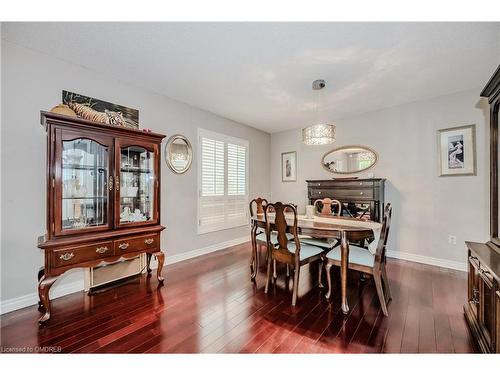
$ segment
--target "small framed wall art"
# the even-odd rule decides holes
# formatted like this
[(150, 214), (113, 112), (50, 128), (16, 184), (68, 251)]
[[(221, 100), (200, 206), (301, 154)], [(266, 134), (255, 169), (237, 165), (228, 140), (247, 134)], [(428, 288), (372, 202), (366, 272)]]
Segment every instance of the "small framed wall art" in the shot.
[(438, 130), (438, 142), (439, 164), (439, 176), (471, 176), (476, 175), (476, 152), (475, 125), (462, 126)]
[(282, 182), (292, 182), (297, 180), (297, 155), (295, 151), (287, 152), (281, 154), (282, 178)]

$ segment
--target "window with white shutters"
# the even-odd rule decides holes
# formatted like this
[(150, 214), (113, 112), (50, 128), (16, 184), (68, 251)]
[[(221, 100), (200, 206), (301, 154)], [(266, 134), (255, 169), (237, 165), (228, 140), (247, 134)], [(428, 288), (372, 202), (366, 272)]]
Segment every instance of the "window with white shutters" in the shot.
[(244, 225), (248, 224), (248, 141), (205, 130), (199, 128), (199, 189), (198, 212), (198, 233), (205, 233)]

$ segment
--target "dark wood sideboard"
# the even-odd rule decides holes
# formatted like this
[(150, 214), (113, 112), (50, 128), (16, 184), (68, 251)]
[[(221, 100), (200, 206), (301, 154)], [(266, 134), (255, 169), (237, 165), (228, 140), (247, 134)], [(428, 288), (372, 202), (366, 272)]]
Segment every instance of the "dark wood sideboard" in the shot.
[(70, 269), (103, 265), (138, 256), (143, 253), (147, 253), (147, 272), (152, 272), (149, 266), (152, 255), (158, 259), (157, 277), (161, 285), (163, 281), (161, 273), (165, 255), (160, 248), (160, 233), (164, 228), (160, 223), (160, 167), (161, 143), (164, 135), (132, 129), (111, 126), (53, 113), (41, 112), (41, 122), (47, 132), (47, 201), (46, 234), (39, 238), (38, 247), (44, 250), (44, 266), (39, 273), (39, 309), (44, 313), (38, 322), (45, 323), (51, 316), (49, 290), (58, 277)]
[(490, 106), (490, 240), (486, 244), (470, 242), (466, 242), (468, 253), (468, 299), (464, 306), (464, 313), (476, 345), (477, 349), (484, 353), (500, 353), (500, 256), (498, 188), (498, 155), (499, 134), (498, 129), (498, 117), (500, 105), (500, 65), (481, 93), (481, 97), (487, 98)]
[(464, 310), (467, 322), (474, 338), (477, 349), (484, 353), (500, 353), (500, 253), (498, 253), (486, 244), (482, 243), (466, 242), (468, 250), (468, 300), (464, 306)]
[(342, 206), (341, 216), (353, 217), (376, 221), (381, 221), (384, 207), (385, 183), (386, 180), (382, 178), (373, 178), (371, 179), (341, 179), (319, 180), (307, 180), (308, 192), (308, 199), (310, 204), (314, 204), (317, 199), (328, 198), (335, 199), (341, 202)]

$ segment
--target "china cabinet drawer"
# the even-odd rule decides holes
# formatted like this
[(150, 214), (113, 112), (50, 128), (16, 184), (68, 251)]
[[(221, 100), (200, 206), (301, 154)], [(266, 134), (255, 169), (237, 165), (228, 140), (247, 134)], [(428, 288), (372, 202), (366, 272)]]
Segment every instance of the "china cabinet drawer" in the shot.
[(77, 246), (53, 250), (53, 263), (54, 267), (62, 267), (79, 263), (105, 258), (113, 255), (113, 243), (109, 241), (107, 242), (102, 242)]
[(115, 254), (119, 255), (124, 253), (159, 249), (159, 235), (157, 234), (148, 235), (123, 238), (119, 240), (114, 241)]

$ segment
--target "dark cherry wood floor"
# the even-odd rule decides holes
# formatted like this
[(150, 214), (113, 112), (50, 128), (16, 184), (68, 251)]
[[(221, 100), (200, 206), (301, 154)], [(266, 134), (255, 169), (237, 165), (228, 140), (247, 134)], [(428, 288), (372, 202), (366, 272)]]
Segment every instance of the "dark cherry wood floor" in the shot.
[(3, 349), (17, 347), (51, 347), (66, 353), (273, 353), (473, 353), (471, 339), (461, 310), (466, 297), (466, 273), (392, 259), (388, 260), (388, 272), (393, 298), (389, 306), (389, 317), (383, 317), (372, 280), (360, 281), (358, 272), (350, 272), (349, 295), (350, 313), (346, 317), (341, 313), (338, 270), (334, 271), (337, 288), (329, 303), (311, 280), (316, 280), (317, 267), (303, 268), (298, 305), (291, 308), (291, 280), (287, 283), (284, 270), (279, 268), (279, 277), (269, 296), (264, 294), (264, 269), (259, 273), (255, 284), (249, 281), (248, 263), (250, 244), (243, 244), (206, 256), (168, 266), (164, 270), (166, 285), (159, 289), (156, 279), (140, 276), (110, 290), (88, 296), (82, 292), (76, 293), (54, 300), (52, 318), (47, 326), (39, 329), (37, 321), (40, 315), (35, 306), (3, 315), (1, 320), (1, 344)]

